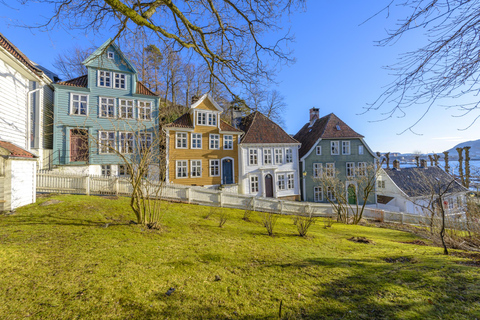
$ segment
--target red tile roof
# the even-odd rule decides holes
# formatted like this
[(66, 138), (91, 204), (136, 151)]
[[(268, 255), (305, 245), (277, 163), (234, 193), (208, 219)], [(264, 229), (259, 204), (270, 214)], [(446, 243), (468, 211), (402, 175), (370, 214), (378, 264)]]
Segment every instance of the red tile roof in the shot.
[(193, 124), (189, 113), (186, 113), (184, 114), (175, 120), (173, 122), (166, 125), (165, 126), (165, 127), (170, 128), (187, 128), (194, 129)]
[(294, 143), (298, 144), (299, 142), (286, 133), (282, 128), (260, 112), (256, 111), (241, 120), (240, 128), (245, 132), (245, 134), (242, 139), (241, 143), (251, 143), (255, 144), (276, 143), (282, 144), (289, 143)]
[(242, 132), (244, 131), (238, 129), (234, 127), (222, 120), (220, 120), (220, 131), (237, 132), (241, 133)]
[(6, 151), (10, 153), (10, 157), (31, 158), (37, 158), (37, 156), (12, 143), (5, 141), (0, 140), (0, 148), (2, 148), (6, 150)]
[(29, 69), (36, 74), (39, 75), (43, 73), (40, 69), (36, 68), (32, 62), (15, 46), (7, 39), (0, 33), (0, 47), (2, 47), (23, 64)]
[[(84, 75), (70, 80), (59, 82), (58, 84), (62, 85), (78, 87), (87, 87), (88, 85), (88, 75)], [(145, 86), (142, 82), (138, 81), (137, 82), (136, 94), (148, 95), (157, 97), (157, 95), (155, 94)]]
[(328, 115), (316, 120), (314, 124), (310, 127), (310, 123), (305, 124), (297, 133), (294, 138), (299, 141), (302, 145), (299, 151), (299, 157), (302, 158), (315, 144), (320, 138), (324, 139), (359, 138), (363, 138), (363, 136), (359, 134), (352, 129), (334, 114), (332, 113)]

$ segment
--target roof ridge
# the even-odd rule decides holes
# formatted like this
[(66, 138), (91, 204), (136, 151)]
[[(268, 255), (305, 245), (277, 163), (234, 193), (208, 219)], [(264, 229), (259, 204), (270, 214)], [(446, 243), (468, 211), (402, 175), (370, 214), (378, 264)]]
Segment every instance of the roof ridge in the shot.
[(250, 114), (246, 117), (245, 118), (245, 119), (251, 116), (252, 116), (252, 118), (250, 126), (249, 125), (245, 133), (245, 134), (242, 138), (242, 140), (246, 140), (246, 137), (247, 139), (249, 132), (250, 134), (250, 128), (253, 124), (258, 112), (260, 111), (256, 110)]
[(84, 74), (86, 75), (83, 75), (67, 80), (59, 82), (59, 83), (63, 82), (67, 82), (79, 79), (80, 78), (89, 76), (87, 75), (89, 74)]
[(6, 50), (13, 56), (28, 68), (32, 71), (38, 75), (45, 73), (40, 69), (34, 66), (32, 61), (19, 49), (9, 40), (1, 33), (0, 34), (0, 40), (2, 40), (9, 46), (10, 46), (13, 51), (14, 52), (10, 52), (10, 50), (3, 45), (2, 46), (2, 41), (0, 41), (0, 46), (4, 47), (5, 51)]

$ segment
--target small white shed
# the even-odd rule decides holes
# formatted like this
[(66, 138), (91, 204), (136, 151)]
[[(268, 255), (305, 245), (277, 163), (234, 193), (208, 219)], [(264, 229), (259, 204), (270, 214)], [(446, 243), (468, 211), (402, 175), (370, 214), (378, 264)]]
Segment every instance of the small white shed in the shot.
[(37, 156), (27, 151), (12, 143), (0, 140), (0, 212), (13, 210), (19, 207), (36, 202), (36, 174)]

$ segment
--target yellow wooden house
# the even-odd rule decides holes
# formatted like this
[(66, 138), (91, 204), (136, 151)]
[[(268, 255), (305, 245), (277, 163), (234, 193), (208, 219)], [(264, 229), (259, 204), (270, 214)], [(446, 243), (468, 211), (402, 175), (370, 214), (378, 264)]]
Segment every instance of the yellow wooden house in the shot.
[(166, 137), (166, 148), (167, 166), (166, 179), (167, 183), (202, 186), (213, 186), (234, 184), (238, 183), (238, 145), (242, 131), (237, 129), (220, 119), (220, 115), (223, 110), (209, 94), (205, 94), (190, 106), (190, 110), (171, 123), (163, 127)]

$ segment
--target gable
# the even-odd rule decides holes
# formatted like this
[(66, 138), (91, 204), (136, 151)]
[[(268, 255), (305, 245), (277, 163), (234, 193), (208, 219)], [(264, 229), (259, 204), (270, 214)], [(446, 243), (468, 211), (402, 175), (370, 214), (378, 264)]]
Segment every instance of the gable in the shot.
[(190, 109), (200, 109), (212, 111), (218, 111), (223, 112), (223, 110), (208, 93), (206, 94), (205, 94), (197, 101), (190, 106)]
[(282, 128), (260, 112), (256, 111), (244, 118), (243, 118), (240, 124), (240, 129), (246, 132), (242, 139), (241, 143), (250, 144), (265, 144), (269, 143), (288, 144), (299, 144), (299, 142), (294, 139), (283, 130)]
[(200, 103), (196, 108), (196, 109), (212, 111), (218, 111), (217, 109), (210, 100), (206, 99)]
[[(138, 73), (134, 67), (123, 54), (119, 48), (115, 43), (111, 42), (111, 39), (109, 39), (93, 52), (83, 63), (85, 66), (90, 67), (115, 71), (119, 71), (131, 73)], [(109, 58), (109, 53), (113, 54), (113, 58)]]

